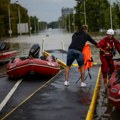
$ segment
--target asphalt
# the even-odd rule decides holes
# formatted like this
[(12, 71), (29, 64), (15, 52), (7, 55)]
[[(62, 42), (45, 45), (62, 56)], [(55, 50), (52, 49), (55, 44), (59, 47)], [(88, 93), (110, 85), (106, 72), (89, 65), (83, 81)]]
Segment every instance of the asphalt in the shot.
[[(15, 99), (10, 100), (3, 110), (0, 116), (1, 120), (50, 120), (85, 120), (86, 117), (88, 112), (89, 107), (91, 103), (94, 90), (97, 78), (98, 72), (100, 66), (98, 65), (92, 67), (90, 71), (92, 78), (92, 80), (88, 77), (85, 82), (87, 83), (87, 87), (85, 88), (80, 87), (80, 81), (76, 82), (80, 76), (78, 72), (77, 67), (73, 67), (70, 72), (70, 77), (69, 79), (70, 85), (67, 87), (63, 85), (65, 77), (65, 70), (61, 71), (58, 75), (44, 83), (43, 86), (39, 86), (39, 85), (33, 82), (32, 82), (31, 86), (27, 86), (28, 82), (25, 84), (21, 86), (25, 86), (20, 88), (19, 89), (16, 93), (15, 92), (17, 98)], [(32, 92), (36, 89), (32, 90), (32, 91), (30, 96), (25, 98), (18, 104), (16, 104), (16, 99), (20, 99), (20, 91), (29, 91), (31, 91), (27, 89), (32, 89), (32, 85), (36, 84), (37, 85), (36, 90), (36, 92)], [(9, 88), (10, 89), (12, 85), (12, 83), (11, 82)], [(1, 84), (0, 89), (4, 89), (5, 88), (1, 87), (2, 86)], [(5, 96), (1, 94), (0, 95), (0, 96), (4, 96), (2, 98)], [(86, 70), (86, 75), (88, 74)], [(22, 96), (22, 92), (21, 92), (21, 96)]]

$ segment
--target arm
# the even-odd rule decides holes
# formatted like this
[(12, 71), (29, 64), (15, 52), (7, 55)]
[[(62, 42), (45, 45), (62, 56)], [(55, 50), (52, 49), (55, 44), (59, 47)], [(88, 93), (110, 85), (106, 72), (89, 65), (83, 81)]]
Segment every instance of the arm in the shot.
[(89, 34), (87, 40), (96, 46), (97, 46), (97, 43)]
[(99, 43), (98, 41), (97, 47), (103, 49), (105, 48), (106, 41), (103, 39), (102, 40), (101, 39)]
[(115, 43), (115, 47), (117, 50), (120, 55), (120, 42), (118, 40), (114, 39)]

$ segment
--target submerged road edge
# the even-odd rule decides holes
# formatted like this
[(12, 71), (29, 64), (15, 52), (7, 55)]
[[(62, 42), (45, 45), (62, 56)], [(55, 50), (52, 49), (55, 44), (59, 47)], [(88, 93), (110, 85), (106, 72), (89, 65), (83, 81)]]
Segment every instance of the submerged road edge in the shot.
[(90, 105), (86, 118), (86, 120), (93, 120), (94, 111), (95, 109), (95, 105), (97, 100), (98, 92), (100, 85), (99, 87), (100, 79), (101, 72), (101, 68), (100, 66), (98, 73), (96, 84), (93, 95), (91, 104)]

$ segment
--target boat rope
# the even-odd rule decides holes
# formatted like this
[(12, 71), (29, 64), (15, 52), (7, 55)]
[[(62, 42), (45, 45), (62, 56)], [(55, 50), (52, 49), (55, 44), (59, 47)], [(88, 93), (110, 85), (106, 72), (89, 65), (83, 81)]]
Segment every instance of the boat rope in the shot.
[[(85, 76), (84, 82), (88, 77), (88, 75), (91, 80), (92, 78), (92, 77), (90, 73), (90, 69), (88, 67), (88, 72), (87, 76)], [(81, 74), (80, 76), (76, 82), (76, 85), (81, 78)]]

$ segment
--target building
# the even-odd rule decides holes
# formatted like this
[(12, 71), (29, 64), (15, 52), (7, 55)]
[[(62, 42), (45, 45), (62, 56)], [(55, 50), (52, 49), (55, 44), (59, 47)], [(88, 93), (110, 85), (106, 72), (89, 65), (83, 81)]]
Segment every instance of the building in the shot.
[(63, 7), (61, 11), (62, 13), (62, 17), (66, 16), (70, 14), (73, 14), (73, 8), (67, 8)]

